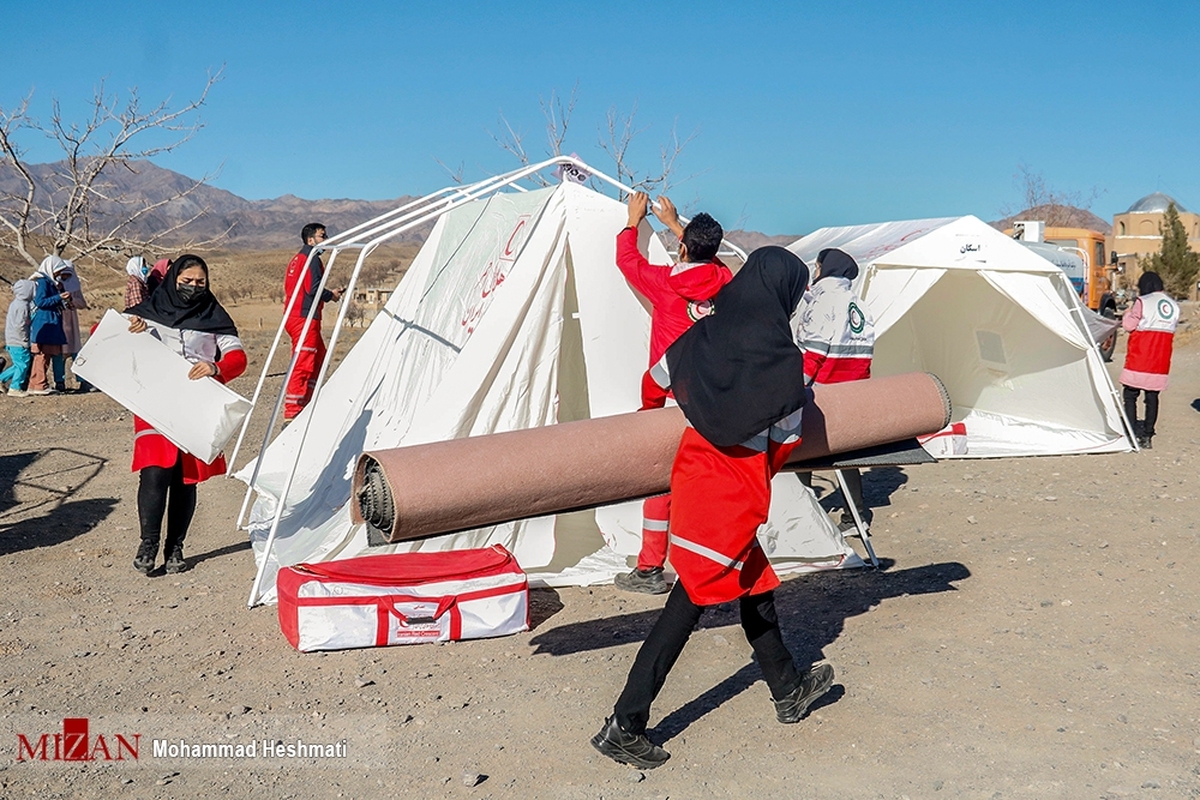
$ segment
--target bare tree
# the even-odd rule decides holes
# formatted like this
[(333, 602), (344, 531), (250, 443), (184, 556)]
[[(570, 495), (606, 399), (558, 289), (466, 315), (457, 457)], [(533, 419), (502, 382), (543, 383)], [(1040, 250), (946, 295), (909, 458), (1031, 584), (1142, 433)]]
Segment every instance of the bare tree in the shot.
[[(565, 103), (556, 90), (552, 90), (548, 98), (539, 94), (539, 104), (545, 123), (546, 145), (545, 153), (549, 157), (562, 155), (562, 149), (578, 98), (578, 83), (577, 81)], [(513, 127), (502, 111), (497, 119), (502, 130), (500, 134), (488, 132), (500, 148), (509, 153), (523, 166), (527, 166), (532, 162), (524, 143), (525, 136)], [(544, 176), (535, 174), (529, 178), (543, 187), (550, 184)], [(449, 170), (457, 183), (462, 183), (461, 164), (457, 174)]]
[(1048, 186), (1042, 173), (1032, 171), (1026, 164), (1020, 164), (1013, 181), (1022, 195), (1022, 208), (1016, 209), (1008, 208), (1001, 210), (1005, 217), (1021, 216), (1042, 220), (1049, 227), (1090, 227), (1090, 207), (1104, 192), (1094, 187), (1088, 194), (1078, 191), (1059, 191)]
[[(144, 110), (137, 88), (131, 89), (123, 102), (116, 93), (109, 94), (102, 81), (93, 93), (87, 118), (80, 122), (68, 122), (57, 99), (53, 102), (50, 123), (41, 123), (30, 114), (31, 94), (10, 110), (0, 109), (0, 248), (13, 251), (35, 267), (42, 251), (77, 259), (104, 252), (133, 253), (162, 251), (159, 244), (207, 213), (207, 207), (192, 208), (186, 201), (212, 177), (211, 173), (149, 201), (125, 195), (118, 179), (123, 171), (136, 175), (144, 162), (180, 148), (202, 128), (198, 113), (221, 74), (210, 74), (198, 97), (173, 110), (167, 100)], [(63, 160), (50, 164), (30, 164), (19, 141), (36, 133), (53, 139), (63, 153)], [(138, 233), (138, 222), (177, 203), (189, 208), (182, 216), (150, 234)], [(212, 244), (213, 239), (188, 245)]]
[(615, 106), (609, 108), (599, 142), (600, 146), (613, 160), (617, 181), (641, 191), (664, 193), (674, 184), (682, 181), (673, 181), (677, 158), (697, 134), (696, 130), (681, 141), (678, 134), (678, 119), (673, 123), (668, 141), (660, 146), (660, 167), (657, 172), (640, 172), (631, 166), (630, 147), (635, 140), (649, 129), (648, 125), (639, 127), (636, 122), (637, 106), (636, 102), (628, 115), (621, 114)]
[[(659, 164), (656, 170), (643, 172), (634, 168), (631, 147), (649, 129), (649, 125), (639, 126), (637, 122), (637, 103), (627, 116), (614, 107), (609, 108), (600, 130), (599, 146), (611, 158), (616, 178), (622, 183), (647, 192), (665, 192), (682, 181), (675, 178), (677, 161), (685, 148), (696, 135), (695, 131), (683, 138), (679, 137), (677, 121), (672, 127), (667, 141), (659, 147)], [(578, 81), (566, 99), (553, 89), (548, 97), (539, 95), (539, 105), (544, 122), (545, 143), (544, 150), (545, 158), (563, 155), (579, 95)], [(499, 132), (488, 131), (494, 142), (523, 166), (533, 163), (536, 156), (526, 144), (527, 136), (501, 112), (498, 119)], [(457, 185), (463, 183), (463, 165), (452, 168), (439, 159), (435, 159)], [(551, 181), (542, 174), (530, 175), (530, 180), (542, 186), (550, 185)], [(593, 188), (601, 188), (593, 181)]]

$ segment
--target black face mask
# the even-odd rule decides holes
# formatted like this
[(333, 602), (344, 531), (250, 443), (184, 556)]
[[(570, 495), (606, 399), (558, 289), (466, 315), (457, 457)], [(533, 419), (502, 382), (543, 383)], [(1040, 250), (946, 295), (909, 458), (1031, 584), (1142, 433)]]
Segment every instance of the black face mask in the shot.
[(176, 293), (181, 301), (185, 304), (189, 305), (193, 305), (203, 298), (207, 291), (207, 287), (202, 287), (189, 284), (177, 284), (176, 289)]

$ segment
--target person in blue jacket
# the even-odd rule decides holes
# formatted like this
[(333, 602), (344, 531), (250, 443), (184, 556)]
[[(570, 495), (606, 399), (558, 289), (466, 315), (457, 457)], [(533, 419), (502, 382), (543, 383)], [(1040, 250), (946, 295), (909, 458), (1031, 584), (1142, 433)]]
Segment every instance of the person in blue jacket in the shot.
[(71, 270), (71, 263), (58, 256), (52, 255), (45, 258), (32, 278), (35, 282), (30, 337), (33, 360), (28, 393), (32, 395), (50, 395), (60, 390), (50, 387), (48, 378), (52, 368), (52, 360), (56, 359), (61, 363), (63, 348), (67, 341), (63, 324), (63, 311), (71, 302), (71, 293), (64, 288), (62, 281)]

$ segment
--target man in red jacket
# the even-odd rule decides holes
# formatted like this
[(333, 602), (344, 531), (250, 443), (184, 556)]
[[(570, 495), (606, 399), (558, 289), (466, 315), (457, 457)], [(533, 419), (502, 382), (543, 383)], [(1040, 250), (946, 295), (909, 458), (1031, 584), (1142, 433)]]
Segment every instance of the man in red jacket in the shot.
[[(723, 236), (721, 225), (707, 213), (700, 213), (684, 228), (673, 205), (667, 197), (661, 197), (654, 215), (679, 238), (679, 261), (675, 265), (651, 265), (638, 249), (638, 227), (646, 216), (649, 201), (648, 194), (638, 192), (629, 199), (628, 226), (617, 235), (616, 264), (633, 288), (651, 302), (652, 307), (649, 366), (656, 364), (669, 346), (697, 320), (711, 312), (712, 298), (732, 277), (731, 271), (716, 258)], [(617, 575), (613, 583), (622, 590), (653, 594), (665, 593), (670, 588), (663, 576), (663, 567), (667, 556), (670, 496), (666, 494), (644, 500), (642, 543), (636, 568), (629, 573)], [(646, 372), (642, 382), (642, 410), (663, 407), (668, 395)]]
[[(300, 277), (311, 251), (326, 239), (326, 227), (319, 223), (311, 223), (303, 227), (301, 234), (304, 245), (288, 264), (284, 287), (285, 312), (293, 294), (298, 294), (284, 325), (292, 341), (293, 354), (299, 352), (299, 357), (288, 382), (285, 398), (284, 419), (290, 422), (310, 402), (326, 352), (321, 332), (321, 314), (324, 303), (341, 299), (343, 289), (323, 290), (318, 299), (316, 291), (323, 276), (323, 265), (319, 255), (313, 254), (301, 287)], [(301, 338), (307, 315), (315, 302), (316, 309), (306, 334)]]

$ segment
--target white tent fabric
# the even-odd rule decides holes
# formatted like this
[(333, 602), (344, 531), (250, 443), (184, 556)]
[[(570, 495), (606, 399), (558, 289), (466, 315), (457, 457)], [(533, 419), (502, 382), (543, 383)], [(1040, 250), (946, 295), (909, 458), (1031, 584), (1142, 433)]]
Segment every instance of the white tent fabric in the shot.
[[(280, 565), (390, 552), (506, 545), (534, 578), (551, 585), (586, 584), (611, 580), (640, 545), (640, 501), (512, 523), (409, 543), (368, 548), (364, 527), (352, 525), (347, 504), (353, 467), (359, 452), (635, 411), (648, 352), (649, 314), (615, 267), (615, 234), (625, 225), (626, 209), (618, 202), (577, 184), (568, 183), (525, 193), (498, 193), (466, 204), (442, 216), (387, 305), (322, 388), (317, 399), (263, 452), (249, 534), (259, 563), (268, 558), (262, 600), (274, 599), (274, 576)], [(771, 519), (759, 533), (765, 550), (782, 570), (816, 569), (863, 564), (795, 475), (781, 475), (775, 480)], [(301, 457), (271, 552), (266, 554), (265, 539), (298, 447)], [(646, 225), (641, 240), (656, 263), (668, 263), (668, 255)], [(237, 475), (249, 482), (254, 462)]]
[(839, 247), (857, 259), (862, 269), (856, 286), (876, 321), (876, 347), (872, 373), (881, 376), (916, 370), (934, 372), (945, 382), (954, 406), (953, 421), (966, 424), (968, 449), (965, 458), (1126, 451), (1134, 448), (1113, 385), (1094, 343), (1083, 308), (1065, 275), (1056, 266), (973, 216), (821, 229), (799, 240), (788, 248), (811, 264), (823, 247)]

